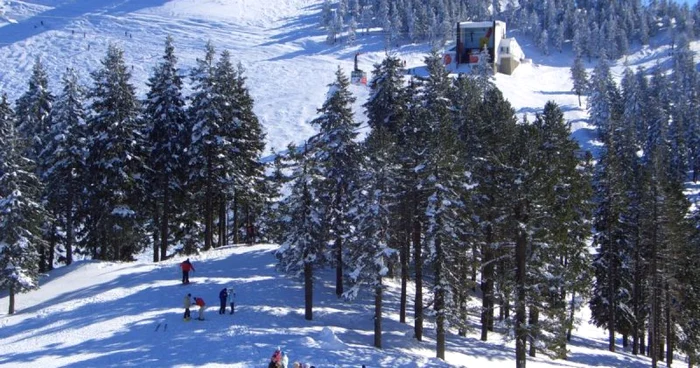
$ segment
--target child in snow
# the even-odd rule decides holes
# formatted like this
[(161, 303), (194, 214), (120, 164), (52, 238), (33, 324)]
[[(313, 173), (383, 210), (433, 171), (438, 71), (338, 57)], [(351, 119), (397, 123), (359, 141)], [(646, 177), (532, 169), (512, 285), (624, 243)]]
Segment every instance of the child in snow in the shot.
[(198, 307), (199, 305), (198, 316), (198, 320), (204, 320), (203, 314), (205, 306), (205, 304), (204, 300), (200, 297), (195, 297), (195, 303)]
[(235, 308), (235, 292), (233, 287), (229, 287), (227, 291), (228, 297), (228, 304), (230, 305), (231, 309), (231, 310), (230, 314), (234, 314)]
[(226, 307), (226, 303), (228, 298), (228, 292), (227, 288), (223, 288), (220, 292), (219, 294), (220, 304), (219, 314), (225, 314)]
[(191, 298), (191, 294), (188, 293), (185, 297), (184, 300), (184, 305), (185, 309), (184, 316), (184, 320), (189, 321), (191, 317), (190, 314), (190, 307), (192, 302)]

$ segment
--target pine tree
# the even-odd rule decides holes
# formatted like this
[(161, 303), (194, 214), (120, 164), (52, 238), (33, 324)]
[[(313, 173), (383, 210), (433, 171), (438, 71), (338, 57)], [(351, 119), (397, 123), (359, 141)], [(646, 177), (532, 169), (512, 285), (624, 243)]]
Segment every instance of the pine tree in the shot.
[[(531, 163), (536, 188), (537, 204), (533, 213), (535, 228), (542, 229), (534, 233), (528, 275), (531, 290), (539, 290), (530, 296), (531, 320), (536, 322), (531, 327), (533, 339), (542, 339), (541, 350), (555, 358), (567, 358), (566, 341), (574, 322), (572, 317), (581, 306), (580, 300), (588, 295), (592, 277), (591, 262), (586, 242), (590, 234), (592, 206), (591, 165), (582, 165), (577, 155), (580, 146), (570, 137), (570, 126), (565, 122), (562, 110), (554, 102), (548, 102), (532, 124), (534, 140), (529, 143), (538, 147), (534, 159)], [(531, 355), (538, 348), (536, 343), (531, 346)], [(567, 303), (566, 296), (571, 295), (571, 304)]]
[(329, 85), (329, 90), (327, 99), (318, 111), (320, 116), (313, 120), (312, 124), (319, 127), (319, 134), (313, 137), (311, 141), (314, 159), (322, 173), (323, 180), (318, 189), (319, 197), (326, 208), (324, 212), (329, 225), (329, 235), (333, 244), (334, 261), (336, 269), (336, 293), (339, 297), (343, 292), (344, 260), (343, 239), (349, 232), (346, 216), (346, 212), (349, 201), (349, 195), (353, 190), (352, 183), (356, 182), (356, 164), (359, 158), (359, 146), (355, 140), (359, 124), (354, 121), (351, 107), (355, 100), (349, 89), (349, 80), (340, 67), (335, 74), (337, 79)]
[(38, 288), (40, 269), (38, 248), (43, 243), (41, 225), (48, 217), (40, 201), (42, 186), (36, 174), (35, 162), (25, 156), (28, 143), (17, 132), (12, 111), (4, 94), (0, 103), (0, 210), (2, 214), (0, 220), (0, 288), (9, 290), (9, 305), (8, 314), (15, 314), (15, 294)]
[[(50, 123), (50, 116), (54, 98), (53, 94), (48, 90), (48, 77), (44, 65), (37, 56), (33, 67), (28, 89), (16, 102), (16, 114), (18, 133), (22, 138), (28, 141), (26, 156), (38, 164), (40, 154), (46, 142), (41, 140), (47, 136)], [(40, 272), (44, 272), (53, 269), (55, 247), (46, 247), (46, 243), (40, 243), (39, 248), (40, 260), (39, 264)], [(56, 234), (51, 232), (52, 226), (47, 224), (43, 230), (45, 239), (55, 239)], [(37, 173), (41, 178), (42, 173), (38, 171), (44, 166), (36, 165)]]
[(590, 82), (590, 95), (588, 101), (588, 109), (590, 116), (590, 122), (597, 128), (600, 135), (605, 136), (609, 127), (610, 122), (619, 118), (622, 109), (620, 93), (612, 77), (607, 58), (603, 56), (594, 70)]
[[(387, 276), (389, 268), (395, 260), (397, 253), (393, 247), (397, 242), (397, 234), (400, 230), (395, 223), (395, 190), (398, 171), (396, 156), (396, 143), (398, 127), (402, 125), (405, 117), (402, 78), (399, 72), (400, 62), (397, 58), (387, 57), (382, 63), (376, 65), (373, 79), (370, 85), (373, 95), (365, 105), (372, 129), (364, 143), (363, 163), (358, 180), (364, 185), (355, 187), (352, 196), (352, 203), (349, 211), (355, 232), (351, 242), (351, 247), (347, 261), (352, 287), (343, 294), (347, 297), (355, 298), (364, 284), (368, 285), (375, 295), (375, 325), (374, 346), (381, 348), (382, 318), (383, 278)], [(407, 279), (407, 269), (402, 268), (402, 281)], [(402, 292), (405, 293), (405, 287), (402, 283)], [(405, 316), (405, 302), (402, 307)]]
[(479, 88), (482, 96), (485, 96), (487, 91), (493, 89), (495, 85), (494, 82), (494, 72), (493, 65), (490, 60), (490, 55), (485, 44), (478, 56), (478, 62), (472, 66), (471, 73)]
[[(401, 202), (396, 183), (399, 168), (392, 165), (398, 165), (399, 141), (400, 131), (405, 123), (407, 115), (407, 96), (401, 71), (401, 61), (394, 57), (386, 57), (381, 64), (377, 64), (372, 74), (374, 76), (370, 83), (372, 93), (365, 106), (369, 124), (377, 138), (367, 139), (364, 156), (371, 160), (380, 160), (375, 164), (370, 164), (366, 167), (371, 168), (377, 165), (377, 170), (390, 178), (381, 181), (393, 181), (393, 186), (382, 187), (382, 196), (393, 195), (392, 200), (381, 199), (385, 201)], [(402, 220), (401, 208), (405, 208), (403, 203), (388, 207), (391, 212), (390, 227), (389, 234), (393, 235), (389, 242), (389, 247), (398, 248), (401, 262), (401, 294), (400, 317), (401, 322), (405, 324), (408, 274), (408, 250), (406, 245), (409, 231), (406, 221)], [(372, 152), (370, 148), (378, 148), (381, 152)], [(373, 197), (362, 196), (368, 200)]]
[(303, 275), (304, 281), (305, 309), (305, 320), (313, 320), (313, 297), (314, 269), (326, 264), (325, 236), (326, 228), (324, 221), (324, 207), (319, 204), (315, 181), (322, 179), (318, 168), (313, 160), (306, 144), (301, 152), (296, 152), (296, 147), (290, 145), (289, 150), (297, 164), (292, 175), (291, 193), (285, 199), (285, 213), (288, 220), (285, 226), (286, 234), (284, 242), (276, 254), (280, 262), (281, 267), (288, 273), (297, 276)]
[(86, 177), (87, 187), (85, 197), (87, 234), (83, 240), (92, 250), (93, 257), (99, 259), (129, 261), (138, 252), (142, 250), (144, 238), (141, 217), (144, 214), (139, 212), (140, 197), (136, 195), (142, 191), (139, 179), (143, 166), (142, 159), (143, 155), (140, 120), (140, 104), (135, 94), (135, 88), (130, 82), (131, 77), (124, 60), (122, 50), (113, 44), (108, 47), (107, 56), (101, 61), (102, 67), (92, 73), (94, 84), (89, 94), (92, 101), (90, 116), (87, 123), (87, 166), (90, 176)]
[(80, 201), (79, 199), (86, 173), (86, 163), (85, 132), (86, 126), (85, 97), (86, 91), (84, 87), (79, 84), (77, 73), (72, 69), (68, 69), (62, 79), (63, 83), (62, 93), (58, 97), (51, 113), (51, 125), (47, 135), (44, 139), (46, 145), (41, 153), (42, 180), (45, 184), (47, 204), (47, 209), (54, 214), (57, 228), (62, 229), (65, 234), (62, 239), (65, 247), (65, 264), (71, 264), (73, 260), (73, 255), (76, 238), (75, 230), (78, 225), (76, 216)]
[(429, 251), (427, 260), (433, 270), (433, 279), (434, 308), (436, 316), (436, 357), (445, 360), (446, 338), (447, 326), (451, 324), (452, 317), (459, 315), (457, 306), (453, 303), (460, 280), (459, 273), (467, 271), (454, 266), (456, 254), (465, 251), (460, 243), (461, 235), (459, 231), (461, 227), (460, 214), (463, 207), (461, 191), (465, 176), (461, 162), (461, 149), (453, 123), (449, 97), (451, 93), (451, 81), (439, 55), (434, 52), (426, 58), (429, 76), (423, 83), (423, 106), (425, 113), (423, 117), (431, 130), (426, 137), (428, 153), (421, 171), (425, 171), (425, 180), (420, 184), (428, 196), (427, 206), (425, 210), (427, 220), (425, 236), (426, 245)]
[[(429, 133), (429, 129), (423, 116), (424, 112), (419, 81), (411, 80), (406, 91), (407, 97), (407, 116), (404, 125), (399, 127), (398, 144), (398, 159), (401, 166), (398, 185), (398, 193), (401, 211), (401, 220), (405, 229), (404, 239), (407, 257), (413, 260), (415, 291), (414, 300), (414, 336), (418, 341), (422, 341), (424, 317), (423, 282), (424, 253), (423, 235), (427, 197), (420, 187), (423, 174), (419, 174), (415, 169), (423, 164), (425, 155), (427, 151), (425, 136)], [(401, 264), (408, 266), (408, 259), (402, 259)], [(408, 257), (412, 249), (413, 254)]]
[(185, 141), (185, 103), (182, 93), (182, 80), (175, 55), (172, 36), (168, 36), (165, 41), (165, 49), (162, 60), (155, 68), (147, 84), (149, 88), (144, 105), (144, 119), (147, 123), (144, 134), (148, 150), (145, 163), (148, 168), (145, 179), (147, 190), (145, 194), (153, 220), (152, 232), (154, 233), (153, 262), (166, 259), (169, 244), (174, 225), (170, 221), (177, 214), (177, 208), (182, 206), (184, 197), (182, 191), (183, 172), (187, 173), (183, 155), (186, 148)]
[(234, 135), (237, 151), (231, 152), (236, 164), (234, 182), (235, 202), (236, 212), (239, 207), (243, 209), (244, 215), (242, 216), (246, 230), (246, 242), (252, 244), (256, 239), (256, 229), (262, 225), (257, 216), (262, 212), (263, 206), (265, 200), (264, 195), (277, 196), (277, 191), (273, 190), (269, 193), (264, 189), (268, 186), (265, 181), (264, 165), (260, 160), (265, 147), (265, 135), (259, 120), (253, 111), (254, 102), (246, 85), (245, 70), (239, 62), (236, 72), (235, 87), (232, 95), (236, 110), (234, 120), (237, 129), (234, 131)]
[[(191, 101), (188, 113), (189, 125), (188, 129), (191, 133), (191, 138), (188, 164), (191, 172), (188, 182), (188, 188), (191, 203), (197, 204), (196, 209), (200, 214), (199, 218), (204, 220), (204, 249), (208, 251), (213, 245), (215, 200), (214, 196), (218, 193), (218, 187), (215, 178), (217, 147), (217, 133), (222, 120), (218, 107), (218, 99), (214, 74), (215, 68), (214, 62), (215, 52), (213, 45), (208, 41), (204, 59), (197, 59), (197, 65), (191, 72), (194, 93), (190, 96)], [(199, 233), (195, 220), (191, 220), (189, 225), (191, 234)]]
[(587, 94), (589, 89), (588, 84), (588, 76), (585, 68), (581, 59), (580, 54), (574, 58), (574, 63), (571, 68), (571, 78), (573, 82), (573, 91), (577, 94), (579, 105), (581, 107), (581, 95)]

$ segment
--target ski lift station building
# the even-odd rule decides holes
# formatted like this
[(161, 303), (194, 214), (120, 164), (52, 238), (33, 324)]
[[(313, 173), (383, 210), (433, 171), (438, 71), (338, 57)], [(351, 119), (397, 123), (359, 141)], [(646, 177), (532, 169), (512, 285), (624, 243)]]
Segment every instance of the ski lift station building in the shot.
[(526, 58), (515, 38), (506, 38), (506, 23), (502, 21), (485, 21), (483, 22), (461, 22), (457, 23), (456, 35), (456, 45), (444, 55), (446, 65), (447, 64), (455, 63), (457, 67), (461, 64), (469, 64), (478, 63), (481, 50), (485, 47), (488, 51), (490, 59), (495, 71), (510, 75), (520, 64)]

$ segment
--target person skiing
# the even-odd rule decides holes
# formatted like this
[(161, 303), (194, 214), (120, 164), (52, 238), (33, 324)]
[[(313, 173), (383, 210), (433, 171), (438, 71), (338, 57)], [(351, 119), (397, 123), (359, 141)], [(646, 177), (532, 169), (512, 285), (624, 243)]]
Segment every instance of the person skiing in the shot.
[(184, 300), (184, 306), (185, 308), (184, 317), (183, 317), (185, 321), (189, 321), (191, 317), (190, 312), (190, 307), (192, 303), (191, 294), (188, 293), (185, 297)]
[(230, 314), (234, 314), (235, 310), (235, 292), (233, 287), (231, 287), (227, 290), (228, 296), (228, 303), (230, 306), (231, 310)]
[(197, 320), (204, 320), (204, 316), (203, 316), (205, 305), (205, 304), (204, 300), (200, 297), (195, 297), (195, 303), (198, 307), (199, 305), (198, 316)]
[(194, 272), (195, 270), (194, 266), (192, 264), (189, 259), (188, 257), (185, 261), (180, 264), (180, 268), (182, 269), (182, 283), (184, 284), (188, 284), (190, 283), (189, 278), (189, 273), (190, 271)]
[(228, 297), (228, 292), (227, 288), (223, 288), (220, 292), (219, 294), (220, 304), (219, 314), (225, 314), (226, 312), (226, 305)]

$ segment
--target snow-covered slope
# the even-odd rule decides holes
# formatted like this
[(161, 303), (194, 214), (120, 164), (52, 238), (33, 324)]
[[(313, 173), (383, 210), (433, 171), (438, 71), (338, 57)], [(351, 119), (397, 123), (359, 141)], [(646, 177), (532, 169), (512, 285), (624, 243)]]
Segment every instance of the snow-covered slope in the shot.
[[(318, 367), (464, 367), (513, 367), (515, 354), (513, 342), (498, 334), (492, 334), (489, 342), (480, 342), (477, 330), (465, 338), (449, 334), (446, 362), (435, 359), (432, 318), (427, 319), (424, 342), (419, 342), (412, 338), (412, 324), (398, 323), (399, 286), (391, 282), (385, 300), (383, 349), (373, 349), (373, 298), (365, 294), (354, 303), (335, 298), (331, 272), (322, 273), (315, 288), (313, 321), (304, 320), (304, 294), (302, 282), (279, 273), (275, 266), (274, 245), (227, 246), (190, 259), (196, 268), (189, 285), (181, 285), (178, 264), (184, 258), (177, 258), (155, 265), (146, 261), (125, 264), (119, 263), (81, 262), (54, 271), (41, 280), (42, 288), (17, 297), (17, 315), (6, 315), (8, 299), (6, 294), (0, 294), (0, 367), (232, 367), (237, 368), (264, 367), (277, 345), (286, 351), (291, 361), (309, 362)], [(649, 362), (625, 352), (615, 354), (606, 352), (606, 334), (584, 322), (575, 333), (569, 361), (550, 361), (546, 356), (529, 360), (528, 366), (538, 368), (603, 366), (608, 367), (647, 367)], [(204, 298), (207, 303), (204, 321), (182, 321), (183, 299), (187, 293)], [(221, 289), (233, 285), (236, 293), (236, 314), (218, 315), (218, 294)]]

